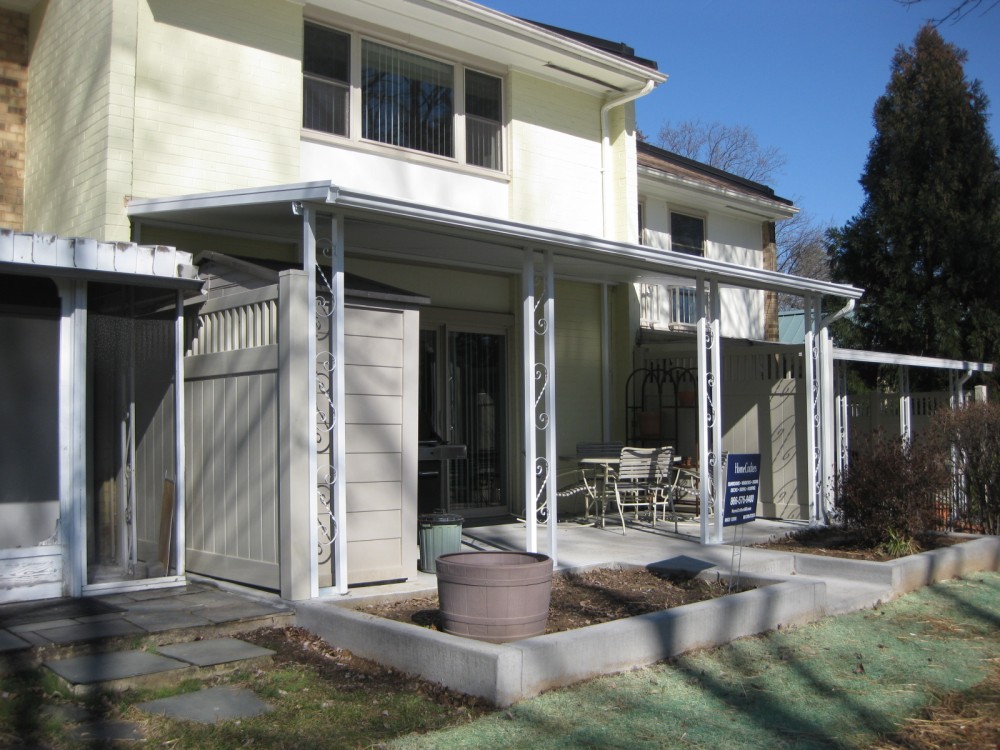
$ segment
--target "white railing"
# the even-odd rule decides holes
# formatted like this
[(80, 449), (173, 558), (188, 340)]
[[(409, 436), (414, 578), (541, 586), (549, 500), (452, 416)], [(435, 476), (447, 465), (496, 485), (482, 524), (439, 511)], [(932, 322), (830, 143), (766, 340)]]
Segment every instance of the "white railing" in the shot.
[(197, 316), (197, 331), (190, 344), (188, 355), (215, 354), (274, 345), (278, 343), (277, 322), (277, 286), (268, 289), (231, 295), (208, 301)]

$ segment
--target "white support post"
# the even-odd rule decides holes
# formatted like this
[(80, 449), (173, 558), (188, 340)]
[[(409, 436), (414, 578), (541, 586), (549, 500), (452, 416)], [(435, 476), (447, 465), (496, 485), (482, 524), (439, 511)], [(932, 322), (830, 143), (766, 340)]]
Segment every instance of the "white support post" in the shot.
[(64, 577), (67, 594), (72, 597), (82, 596), (87, 573), (86, 452), (86, 401), (87, 379), (86, 359), (87, 339), (87, 282), (58, 281), (57, 285), (61, 299), (61, 314), (59, 334), (59, 450), (60, 541), (64, 544)]
[(899, 414), (900, 436), (901, 440), (907, 444), (912, 441), (912, 400), (910, 388), (909, 368), (905, 366), (899, 366), (899, 373), (900, 392), (899, 401)]
[(534, 251), (528, 247), (524, 252), (522, 275), (522, 338), (523, 390), (524, 494), (526, 529), (526, 552), (537, 552), (536, 483), (535, 479), (536, 457), (535, 390), (535, 328)]
[(547, 521), (549, 536), (549, 554), (555, 567), (558, 563), (557, 548), (558, 506), (556, 482), (557, 478), (556, 392), (555, 383), (556, 368), (555, 327), (555, 287), (553, 254), (551, 250), (547, 250), (544, 257), (545, 287), (545, 298), (544, 313), (546, 324), (543, 330), (544, 356), (547, 374), (547, 386), (545, 394), (545, 412), (549, 417), (544, 423), (545, 438), (546, 470), (547, 474), (545, 483), (548, 512)]
[[(708, 301), (705, 296), (705, 279), (699, 276), (696, 280), (696, 303), (699, 314), (697, 325), (698, 399), (698, 449), (700, 504), (700, 540), (702, 544), (714, 544), (722, 538), (715, 530), (716, 526), (721, 530), (721, 520), (710, 528), (709, 521), (712, 504), (715, 493), (713, 486), (716, 476), (718, 448), (721, 444), (721, 423), (719, 419), (718, 386), (719, 359), (718, 354), (718, 287), (714, 283)], [(716, 507), (716, 516), (721, 519), (721, 507)]]
[(611, 349), (611, 333), (609, 295), (609, 287), (608, 283), (602, 283), (601, 287), (602, 367), (602, 442), (611, 443), (611, 408), (612, 404), (611, 383), (612, 378), (611, 371), (612, 354)]
[[(175, 481), (174, 528), (173, 532), (174, 544), (175, 574), (179, 577), (184, 576), (186, 572), (186, 437), (184, 361), (185, 350), (184, 327), (184, 292), (178, 291), (176, 295), (175, 336), (174, 406), (175, 414)], [(168, 568), (164, 573), (169, 576), (169, 561)]]
[(807, 470), (809, 518), (811, 524), (818, 524), (822, 522), (821, 498), (818, 489), (821, 482), (820, 446), (821, 442), (819, 430), (821, 417), (819, 399), (819, 346), (818, 335), (819, 319), (818, 300), (814, 297), (807, 297), (805, 301), (804, 318), (805, 327), (804, 344), (806, 392), (807, 456), (808, 463)]
[[(333, 294), (334, 370), (333, 396), (335, 417), (332, 453), (335, 471), (334, 494), (333, 498), (337, 533), (335, 544), (335, 585), (338, 593), (343, 595), (348, 593), (347, 514), (346, 427), (345, 335), (345, 310), (344, 306), (345, 292), (345, 236), (343, 215), (337, 214), (331, 218), (330, 228), (331, 236), (331, 282)], [(313, 535), (318, 533), (317, 525), (313, 523)]]
[[(820, 425), (821, 445), (820, 502), (822, 519), (825, 524), (833, 510), (833, 481), (836, 471), (837, 460), (836, 443), (836, 411), (834, 381), (833, 347), (828, 326), (821, 321), (819, 333), (820, 395)], [(820, 298), (816, 313), (818, 317), (822, 314)]]
[[(309, 525), (307, 535), (310, 555), (309, 576), (309, 598), (315, 598), (319, 595), (318, 542), (316, 528), (318, 513), (318, 490), (317, 486), (318, 454), (317, 440), (310, 438), (308, 453), (309, 498), (308, 511)], [(307, 277), (307, 294), (306, 317), (310, 325), (315, 326), (317, 311), (316, 299), (317, 241), (315, 209), (308, 206), (302, 206), (303, 237), (302, 242), (302, 264)], [(317, 343), (314, 327), (306, 341), (306, 357), (307, 361), (306, 376), (307, 426), (310, 437), (317, 434), (317, 380), (316, 371)]]
[(842, 477), (849, 465), (850, 411), (850, 405), (848, 389), (847, 366), (843, 361), (836, 365), (837, 398), (837, 432), (838, 436), (837, 457), (837, 476), (838, 480)]
[(714, 280), (710, 284), (709, 300), (711, 312), (712, 346), (709, 352), (712, 378), (710, 396), (713, 407), (712, 432), (712, 453), (710, 457), (712, 499), (714, 503), (714, 523), (711, 541), (715, 543), (723, 543), (723, 511), (722, 504), (724, 492), (723, 462), (722, 458), (724, 442), (722, 408), (723, 403), (722, 388), (722, 373), (721, 299), (718, 282)]

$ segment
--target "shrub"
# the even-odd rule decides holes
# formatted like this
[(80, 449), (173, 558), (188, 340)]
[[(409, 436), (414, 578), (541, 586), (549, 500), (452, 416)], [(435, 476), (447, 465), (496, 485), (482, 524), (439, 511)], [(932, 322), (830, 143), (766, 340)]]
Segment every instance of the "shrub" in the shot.
[(989, 534), (1000, 534), (1000, 405), (986, 402), (975, 402), (956, 409), (944, 409), (934, 416), (931, 432), (936, 436), (941, 451), (952, 458), (957, 477), (955, 505), (956, 519), (962, 526)]
[(949, 475), (940, 451), (926, 441), (904, 442), (897, 436), (887, 436), (881, 432), (873, 435), (853, 452), (848, 469), (844, 474), (839, 489), (837, 504), (847, 529), (857, 534), (862, 542), (877, 546), (906, 544), (918, 534), (933, 529), (935, 517), (935, 496), (946, 491), (949, 484)]

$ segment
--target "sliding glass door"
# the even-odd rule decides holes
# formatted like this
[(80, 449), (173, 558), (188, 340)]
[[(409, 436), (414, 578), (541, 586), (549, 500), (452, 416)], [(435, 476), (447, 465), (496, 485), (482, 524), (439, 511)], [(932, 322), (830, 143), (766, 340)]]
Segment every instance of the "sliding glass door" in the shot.
[(507, 335), (503, 332), (468, 331), (439, 326), (421, 332), (421, 438), (456, 446), (465, 446), (465, 458), (450, 459), (440, 462), (442, 507), (468, 517), (506, 514), (508, 510), (507, 489), (508, 462), (507, 395)]

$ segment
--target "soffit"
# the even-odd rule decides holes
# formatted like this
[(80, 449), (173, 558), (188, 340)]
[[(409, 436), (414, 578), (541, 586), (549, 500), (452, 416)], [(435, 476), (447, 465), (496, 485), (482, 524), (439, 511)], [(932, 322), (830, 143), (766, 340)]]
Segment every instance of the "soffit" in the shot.
[(315, 0), (310, 6), (402, 33), (417, 47), (424, 43), (450, 48), (473, 57), (494, 61), (504, 66), (575, 87), (606, 94), (635, 90), (651, 79), (661, 84), (667, 77), (652, 68), (595, 48), (551, 31), (466, 0)]

